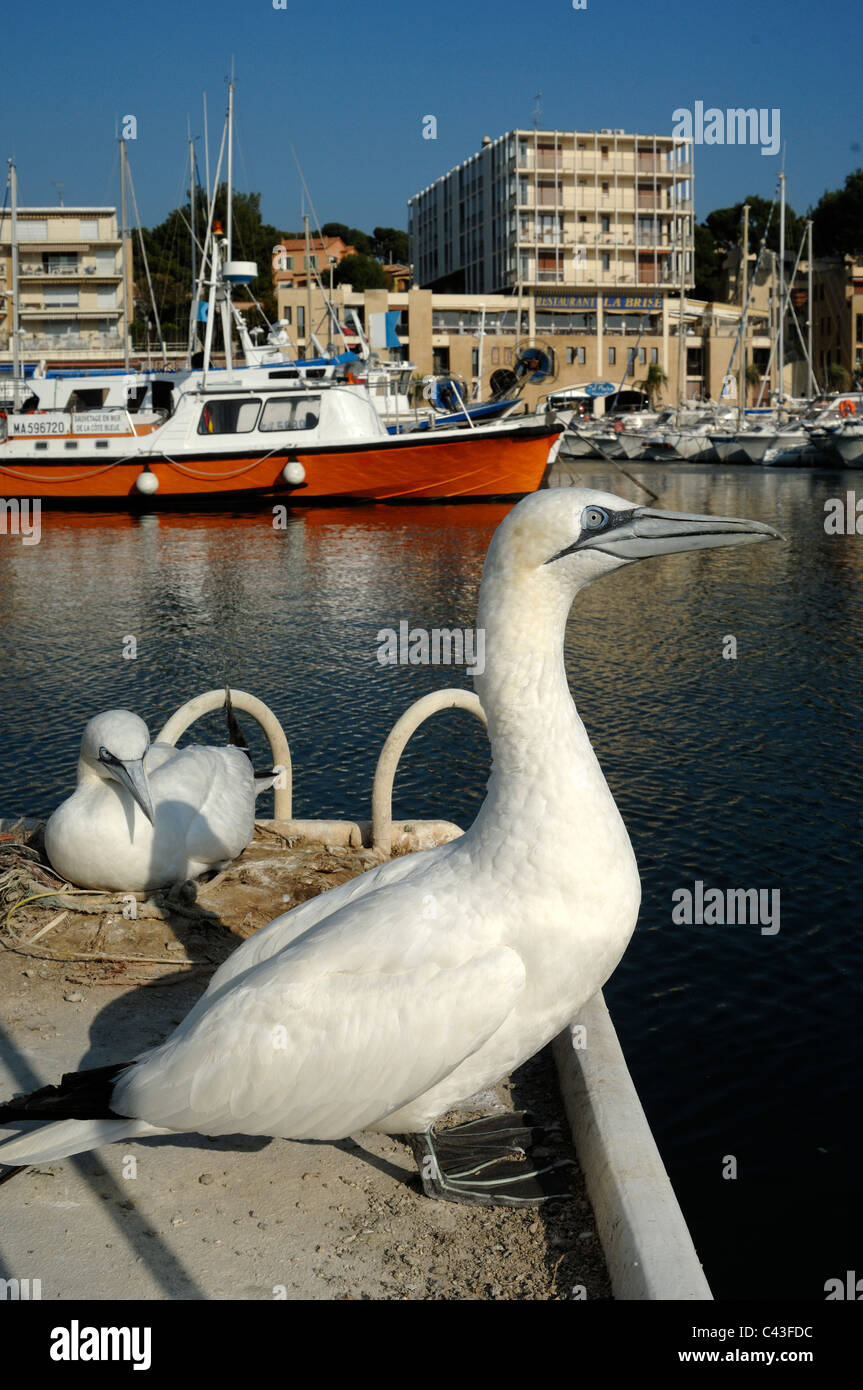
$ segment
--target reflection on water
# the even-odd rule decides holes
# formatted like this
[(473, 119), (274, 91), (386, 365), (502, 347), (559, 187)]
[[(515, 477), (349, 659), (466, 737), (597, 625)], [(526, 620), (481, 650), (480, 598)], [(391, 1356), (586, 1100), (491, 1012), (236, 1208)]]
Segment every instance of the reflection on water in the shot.
[[(860, 1209), (851, 1175), (860, 975), (860, 786), (862, 538), (824, 536), (824, 499), (842, 494), (858, 474), (634, 467), (667, 508), (756, 517), (778, 526), (788, 543), (664, 558), (623, 571), (582, 595), (568, 624), (566, 658), (572, 688), (633, 839), (645, 889), (637, 934), (607, 993), (630, 1066), (718, 1297), (823, 1296), (823, 1283), (860, 1262), (850, 1214)], [(38, 547), (0, 536), (0, 811), (45, 815), (71, 786), (82, 724), (97, 710), (124, 704), (147, 718), (153, 732), (186, 697), (227, 680), (263, 698), (283, 720), (294, 754), (296, 815), (365, 817), (377, 751), (396, 717), (421, 693), (468, 680), (459, 668), (382, 667), (375, 658), (381, 627), (472, 627), (484, 552), (505, 505), (436, 506), (304, 511), (275, 531), (270, 514), (122, 517), (45, 515)], [(483, 794), (489, 759), (483, 731), (469, 715), (452, 712), (424, 726), (405, 754), (396, 788), (396, 814), (471, 820)], [(781, 889), (782, 931), (763, 937), (756, 926), (674, 926), (671, 893), (700, 879), (706, 886)], [(648, 500), (610, 464), (584, 463), (580, 481), (637, 500)], [(211, 715), (194, 734), (222, 741), (220, 717)], [(737, 637), (737, 661), (722, 660), (723, 637)], [(721, 1178), (726, 1154), (737, 1157), (737, 1181)], [(137, 657), (123, 659), (124, 638), (136, 638)]]

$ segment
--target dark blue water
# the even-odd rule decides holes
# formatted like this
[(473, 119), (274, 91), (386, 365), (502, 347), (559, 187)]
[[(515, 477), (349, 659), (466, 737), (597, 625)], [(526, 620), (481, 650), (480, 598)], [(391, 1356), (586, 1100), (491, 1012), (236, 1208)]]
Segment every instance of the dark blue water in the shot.
[[(778, 526), (787, 543), (650, 560), (604, 580), (580, 596), (568, 627), (566, 656), (573, 692), (632, 836), (645, 889), (638, 931), (606, 994), (633, 1075), (717, 1297), (823, 1297), (824, 1281), (861, 1266), (859, 1092), (863, 874), (861, 791), (863, 537), (824, 535), (824, 500), (863, 483), (863, 474), (632, 466), (669, 508), (756, 517)], [(485, 547), (505, 507), (487, 506), (310, 511), (275, 531), (267, 513), (219, 517), (45, 517), (39, 546), (0, 535), (0, 812), (45, 815), (71, 787), (82, 725), (98, 709), (132, 707), (156, 729), (185, 698), (228, 680), (271, 704), (288, 731), (295, 768), (295, 815), (367, 818), (376, 755), (396, 716), (427, 689), (470, 682), (455, 668), (381, 667), (376, 634), (406, 618), (415, 626), (472, 627)], [(395, 814), (471, 821), (483, 794), (489, 764), (484, 732), (467, 714), (449, 713), (425, 725), (408, 747), (397, 780)], [(780, 931), (766, 936), (757, 925), (674, 925), (671, 893), (698, 880), (707, 887), (780, 889)], [(645, 500), (611, 465), (583, 465), (583, 483)], [(197, 724), (194, 736), (223, 740), (220, 717)], [(726, 635), (737, 639), (737, 660), (721, 657)], [(136, 658), (122, 656), (127, 637), (136, 638)], [(267, 751), (245, 723), (262, 764)], [(722, 1178), (733, 1156), (738, 1177)]]

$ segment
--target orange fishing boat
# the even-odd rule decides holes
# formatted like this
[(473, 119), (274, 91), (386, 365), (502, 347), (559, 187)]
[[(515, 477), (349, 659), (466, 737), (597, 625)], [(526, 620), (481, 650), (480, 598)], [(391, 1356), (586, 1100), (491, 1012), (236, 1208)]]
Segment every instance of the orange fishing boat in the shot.
[[(283, 370), (244, 368), (232, 371), (151, 374), (131, 395), (125, 409), (110, 404), (86, 409), (75, 408), (82, 391), (80, 379), (67, 377), (68, 399), (57, 405), (58, 383), (53, 382), (52, 407), (8, 416), (0, 443), (0, 497), (41, 499), (44, 504), (186, 504), (246, 497), (289, 501), (293, 505), (352, 500), (365, 501), (515, 498), (540, 487), (561, 428), (554, 414), (523, 415), (481, 425), (443, 426), (419, 432), (391, 435), (367, 396), (333, 378), (313, 381)], [(86, 380), (87, 400), (99, 396), (97, 379)], [(41, 405), (36, 382), (31, 407)]]

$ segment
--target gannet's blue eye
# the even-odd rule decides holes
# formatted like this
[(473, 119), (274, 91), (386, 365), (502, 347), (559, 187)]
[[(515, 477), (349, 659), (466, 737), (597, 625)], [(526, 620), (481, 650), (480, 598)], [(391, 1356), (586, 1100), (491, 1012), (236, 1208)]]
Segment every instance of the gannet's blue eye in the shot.
[(603, 508), (596, 506), (592, 506), (585, 509), (581, 519), (582, 525), (585, 529), (595, 531), (607, 525), (610, 519), (609, 514)]

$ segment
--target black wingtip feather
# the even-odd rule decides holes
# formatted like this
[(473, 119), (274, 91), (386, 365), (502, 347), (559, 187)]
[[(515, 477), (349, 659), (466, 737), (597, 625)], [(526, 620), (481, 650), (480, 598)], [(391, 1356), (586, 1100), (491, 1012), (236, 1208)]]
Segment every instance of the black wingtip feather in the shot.
[(229, 746), (235, 746), (248, 753), (248, 744), (236, 718), (231, 698), (230, 686), (225, 685), (225, 707)]
[(59, 1086), (45, 1086), (24, 1097), (20, 1097), (0, 1106), (0, 1124), (31, 1120), (92, 1119), (113, 1118), (116, 1112), (111, 1111), (110, 1101), (117, 1078), (130, 1064), (125, 1062), (63, 1075)]

